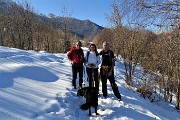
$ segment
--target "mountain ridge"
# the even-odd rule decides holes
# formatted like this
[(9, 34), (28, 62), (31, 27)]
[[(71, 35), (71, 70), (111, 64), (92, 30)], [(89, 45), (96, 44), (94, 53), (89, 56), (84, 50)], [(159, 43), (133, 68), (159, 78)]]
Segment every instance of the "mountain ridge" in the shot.
[(76, 18), (70, 17), (66, 17), (66, 18), (58, 16), (54, 17), (50, 17), (43, 15), (39, 15), (39, 17), (41, 20), (43, 22), (47, 24), (48, 22), (51, 23), (52, 23), (53, 27), (58, 28), (64, 29), (62, 28), (66, 25), (62, 22), (66, 19), (67, 23), (66, 22), (67, 31), (68, 31), (75, 34), (76, 35), (81, 37), (82, 38), (86, 38), (94, 36), (101, 32), (104, 28), (105, 27), (100, 26), (93, 22), (87, 19), (88, 20), (80, 20)]

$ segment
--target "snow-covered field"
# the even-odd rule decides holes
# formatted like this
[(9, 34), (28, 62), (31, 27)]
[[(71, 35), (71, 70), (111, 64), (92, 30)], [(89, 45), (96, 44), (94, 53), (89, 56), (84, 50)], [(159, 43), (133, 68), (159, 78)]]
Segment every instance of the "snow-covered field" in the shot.
[[(4, 47), (0, 46), (0, 120), (62, 120), (66, 119), (77, 120), (83, 120), (87, 119), (96, 120), (108, 120), (106, 119), (115, 120), (156, 120), (154, 119), (163, 120), (180, 120), (180, 112), (174, 109), (174, 105), (172, 104), (162, 102), (157, 104), (153, 103), (140, 97), (139, 94), (128, 87), (124, 80), (123, 73), (124, 68), (122, 62), (116, 62), (115, 74), (116, 82), (121, 93), (123, 101), (119, 102), (113, 93), (108, 81), (108, 96), (106, 99), (102, 97), (102, 92), (100, 91), (100, 94), (98, 102), (99, 104), (98, 109), (99, 117), (94, 114), (90, 118), (88, 115), (88, 111), (83, 111), (78, 107), (85, 102), (84, 98), (76, 96), (77, 89), (72, 89), (71, 82), (71, 66), (66, 57), (66, 54), (53, 54), (41, 51), (42, 52), (30, 51), (25, 51), (17, 49)], [(87, 48), (84, 48), (84, 52), (86, 52)], [(101, 90), (101, 83), (100, 85), (100, 90)], [(94, 112), (94, 109), (91, 110)]]

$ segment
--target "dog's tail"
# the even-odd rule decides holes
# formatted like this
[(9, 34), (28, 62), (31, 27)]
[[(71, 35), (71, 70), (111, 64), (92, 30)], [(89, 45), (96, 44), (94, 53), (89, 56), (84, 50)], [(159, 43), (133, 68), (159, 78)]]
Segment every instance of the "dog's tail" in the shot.
[(91, 104), (89, 103), (84, 103), (86, 104), (83, 104), (79, 107), (83, 110), (88, 110), (91, 106)]

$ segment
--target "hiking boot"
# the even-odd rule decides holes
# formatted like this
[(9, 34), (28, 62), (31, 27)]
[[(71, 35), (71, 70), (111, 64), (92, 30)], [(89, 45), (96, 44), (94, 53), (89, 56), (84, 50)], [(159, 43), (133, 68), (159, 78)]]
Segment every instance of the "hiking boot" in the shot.
[(118, 101), (121, 101), (121, 99), (118, 99)]
[(76, 85), (72, 84), (72, 85), (74, 88), (75, 89), (76, 89)]
[(119, 96), (118, 101), (121, 101), (121, 94), (120, 97)]
[(76, 84), (73, 83), (73, 81), (72, 81), (72, 85), (74, 88), (75, 90), (76, 88)]

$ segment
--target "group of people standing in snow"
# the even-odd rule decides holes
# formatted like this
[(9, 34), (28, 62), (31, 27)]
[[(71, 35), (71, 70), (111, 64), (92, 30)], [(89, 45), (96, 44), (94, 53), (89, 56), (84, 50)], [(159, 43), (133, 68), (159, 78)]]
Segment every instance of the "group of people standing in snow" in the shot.
[[(76, 90), (76, 85), (77, 73), (79, 73), (79, 88), (82, 88), (83, 78), (83, 74), (84, 64), (86, 67), (86, 71), (89, 83), (89, 87), (90, 87), (94, 86), (99, 92), (99, 78), (98, 72), (99, 66), (100, 64), (100, 76), (102, 84), (102, 92), (104, 97), (106, 98), (107, 96), (107, 80), (108, 78), (110, 83), (115, 96), (119, 99), (117, 100), (121, 100), (121, 96), (119, 92), (118, 88), (115, 82), (114, 75), (115, 57), (113, 51), (109, 49), (109, 43), (106, 41), (103, 42), (103, 50), (98, 53), (97, 49), (95, 44), (90, 44), (89, 49), (86, 54), (85, 57), (83, 52), (82, 48), (81, 50), (82, 44), (79, 40), (74, 47), (68, 52), (67, 56), (70, 61), (72, 65), (72, 85)], [(100, 61), (100, 57), (101, 55), (101, 59)], [(95, 86), (94, 85), (95, 82)]]

